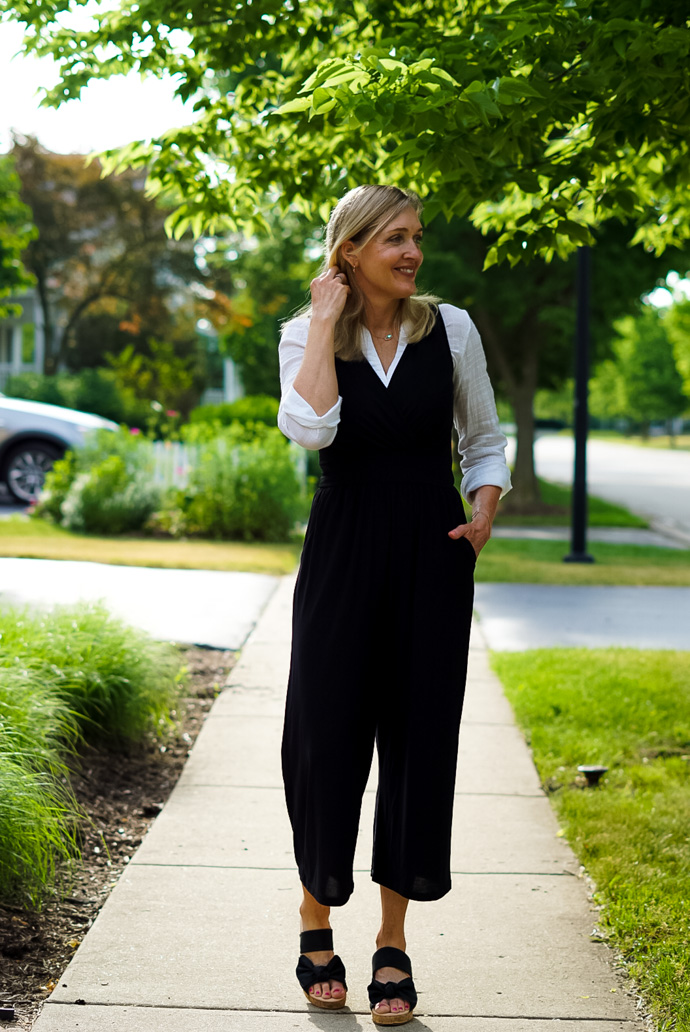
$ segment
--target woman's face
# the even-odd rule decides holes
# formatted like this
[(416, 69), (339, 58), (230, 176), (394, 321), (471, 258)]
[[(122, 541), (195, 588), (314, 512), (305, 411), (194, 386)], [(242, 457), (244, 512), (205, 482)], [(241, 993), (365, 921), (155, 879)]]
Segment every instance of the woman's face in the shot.
[[(352, 249), (352, 260), (357, 263), (356, 274), (357, 284), (369, 300), (381, 302), (409, 297), (416, 292), (415, 278), (424, 258), (421, 251), (422, 226), (413, 208), (409, 206), (396, 216), (357, 253)], [(351, 254), (345, 244), (345, 257)]]

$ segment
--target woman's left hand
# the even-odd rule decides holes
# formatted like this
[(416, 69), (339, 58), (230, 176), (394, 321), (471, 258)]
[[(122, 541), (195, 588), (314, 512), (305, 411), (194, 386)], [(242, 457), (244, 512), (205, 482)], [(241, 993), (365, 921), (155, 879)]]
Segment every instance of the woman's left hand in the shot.
[(448, 533), (449, 538), (456, 540), (464, 536), (469, 540), (477, 556), (490, 538), (491, 534), (491, 523), (488, 517), (483, 514), (478, 514), (471, 522), (459, 525)]

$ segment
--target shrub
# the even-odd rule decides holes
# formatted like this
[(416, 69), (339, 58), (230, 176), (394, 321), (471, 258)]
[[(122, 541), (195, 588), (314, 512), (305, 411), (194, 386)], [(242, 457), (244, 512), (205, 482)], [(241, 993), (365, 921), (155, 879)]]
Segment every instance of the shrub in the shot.
[(55, 882), (57, 865), (78, 855), (76, 836), (77, 808), (69, 792), (56, 778), (48, 778), (45, 773), (33, 771), (3, 749), (2, 742), (4, 731), (0, 729), (0, 838), (2, 845), (0, 852), (0, 899), (16, 905), (20, 900), (36, 907), (40, 905), (48, 888)]
[(140, 529), (161, 503), (161, 490), (151, 482), (153, 463), (150, 443), (123, 430), (118, 433), (102, 430), (92, 435), (84, 448), (66, 454), (62, 460), (58, 460), (47, 476), (44, 489), (33, 515), (53, 520), (70, 529), (93, 533), (117, 534)]
[(78, 473), (78, 462), (76, 453), (68, 450), (62, 459), (58, 459), (48, 473), (39, 499), (33, 509), (33, 515), (59, 524), (62, 517), (62, 506)]
[(141, 469), (129, 474), (125, 460), (119, 455), (111, 455), (75, 478), (61, 506), (61, 524), (69, 530), (88, 533), (117, 535), (137, 530), (143, 526), (160, 504), (162, 492)]
[(35, 372), (27, 372), (11, 376), (7, 380), (3, 390), (6, 396), (39, 402), (48, 404), (61, 405), (65, 404), (58, 376), (49, 376)]
[[(41, 676), (15, 661), (13, 665), (0, 668), (0, 843), (0, 898), (13, 899), (20, 895), (35, 904), (39, 902), (45, 885), (54, 881), (56, 861), (66, 860), (75, 855), (75, 835), (76, 805), (65, 783), (66, 770), (62, 757), (64, 752), (73, 749), (77, 735), (77, 723), (67, 704)], [(16, 659), (3, 650), (3, 661)]]
[(244, 424), (258, 422), (275, 428), (279, 405), (278, 400), (269, 395), (262, 394), (247, 396), (230, 403), (225, 403), (199, 406), (190, 412), (190, 423), (217, 423), (223, 426), (228, 426), (234, 422)]
[(83, 741), (100, 742), (119, 749), (165, 723), (176, 700), (181, 679), (175, 650), (112, 618), (103, 607), (81, 605), (38, 616), (11, 609), (0, 609), (0, 841), (0, 899), (39, 905), (53, 885), (62, 862), (78, 856), (79, 823), (83, 818), (70, 791), (65, 756), (76, 751)]
[(223, 539), (277, 541), (288, 540), (296, 519), (301, 515), (304, 504), (288, 445), (279, 430), (262, 425), (242, 426), (234, 424), (220, 436), (202, 446), (199, 464), (192, 472), (187, 490), (172, 493), (150, 525), (170, 533), (200, 535)]
[(138, 740), (167, 716), (177, 697), (179, 665), (176, 652), (169, 644), (156, 642), (145, 633), (114, 618), (101, 604), (83, 604), (75, 607), (58, 607), (49, 614), (33, 615), (26, 611), (0, 608), (0, 682), (6, 681), (18, 669), (29, 685), (41, 685), (53, 695), (37, 704), (24, 738), (50, 739), (52, 748), (72, 749), (77, 738), (116, 745)]

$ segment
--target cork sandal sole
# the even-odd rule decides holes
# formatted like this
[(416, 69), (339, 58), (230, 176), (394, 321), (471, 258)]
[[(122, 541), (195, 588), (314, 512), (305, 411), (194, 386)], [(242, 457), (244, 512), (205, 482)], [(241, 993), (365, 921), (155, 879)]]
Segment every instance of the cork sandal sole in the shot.
[(332, 999), (326, 1000), (314, 997), (304, 990), (304, 994), (309, 1003), (318, 1008), (329, 1010), (335, 1010), (340, 1009), (345, 1006), (346, 1000), (346, 995), (338, 999)]
[(381, 1013), (371, 1010), (372, 1019), (375, 1024), (392, 1026), (393, 1025), (401, 1025), (406, 1023), (413, 1019), (414, 1015), (413, 1010), (401, 1013)]

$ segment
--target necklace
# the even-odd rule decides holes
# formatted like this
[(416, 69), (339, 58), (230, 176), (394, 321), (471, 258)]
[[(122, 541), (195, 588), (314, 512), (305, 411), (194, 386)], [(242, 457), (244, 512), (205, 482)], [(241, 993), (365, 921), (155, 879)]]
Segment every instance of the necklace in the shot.
[(392, 339), (396, 331), (394, 331), (384, 335), (381, 334), (377, 334), (372, 331), (370, 331), (374, 337), (376, 337), (379, 339), (388, 340)]

